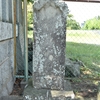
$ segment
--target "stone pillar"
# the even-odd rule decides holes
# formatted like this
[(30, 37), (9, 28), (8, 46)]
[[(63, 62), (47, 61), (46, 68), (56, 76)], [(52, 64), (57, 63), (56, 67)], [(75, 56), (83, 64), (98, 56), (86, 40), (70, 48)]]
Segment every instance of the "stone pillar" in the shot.
[(29, 87), (27, 87), (24, 92), (24, 100), (70, 100), (66, 98), (69, 97), (69, 96), (73, 98), (74, 96), (73, 92), (71, 90), (69, 93), (65, 87), (69, 86), (64, 84), (65, 83), (64, 78), (65, 70), (64, 65), (65, 67), (65, 56), (66, 38), (66, 20), (68, 9), (66, 4), (57, 0), (36, 0), (36, 1), (34, 4), (34, 32), (33, 55), (33, 87), (35, 88)]
[(67, 5), (64, 4), (66, 3), (62, 3), (58, 1), (50, 0), (37, 0), (34, 5), (34, 37), (33, 54), (33, 82), (34, 88), (45, 88), (54, 89), (63, 90), (64, 86), (64, 76), (65, 72), (64, 68), (65, 62), (65, 56), (66, 38), (66, 20), (67, 14), (68, 8), (67, 10)]

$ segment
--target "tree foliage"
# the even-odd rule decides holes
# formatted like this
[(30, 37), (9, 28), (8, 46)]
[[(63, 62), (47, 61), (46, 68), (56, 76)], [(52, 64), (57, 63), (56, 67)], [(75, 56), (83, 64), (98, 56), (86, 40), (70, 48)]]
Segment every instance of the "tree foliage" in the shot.
[(27, 15), (28, 27), (29, 30), (33, 29), (33, 12), (31, 11), (29, 11)]
[(100, 16), (99, 16), (97, 17), (96, 17), (92, 19), (87, 20), (84, 25), (83, 29), (92, 30), (100, 29)]
[[(29, 2), (34, 3), (34, 0), (27, 0), (28, 4)], [(21, 0), (23, 1), (25, 0)]]
[(75, 20), (73, 15), (72, 14), (68, 14), (67, 19), (67, 29), (71, 30), (74, 29), (72, 30), (76, 30), (80, 29), (80, 27), (79, 23)]
[(33, 0), (29, 0), (27, 1), (33, 3), (35, 1)]

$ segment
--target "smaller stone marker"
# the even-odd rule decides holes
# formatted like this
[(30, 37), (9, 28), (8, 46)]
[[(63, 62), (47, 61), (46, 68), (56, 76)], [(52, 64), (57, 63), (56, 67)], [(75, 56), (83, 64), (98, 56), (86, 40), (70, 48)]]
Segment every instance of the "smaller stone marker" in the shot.
[[(27, 98), (24, 100), (66, 100), (66, 97), (68, 97), (72, 95), (72, 97), (74, 97), (73, 92), (67, 92), (65, 89), (64, 79), (65, 71), (65, 56), (66, 38), (66, 20), (68, 9), (67, 5), (63, 2), (59, 2), (58, 0), (36, 0), (36, 2), (34, 4), (34, 35), (33, 54), (33, 86), (34, 88), (29, 87), (25, 93), (24, 97)], [(28, 91), (30, 91), (31, 89), (31, 94), (29, 93), (26, 95)]]

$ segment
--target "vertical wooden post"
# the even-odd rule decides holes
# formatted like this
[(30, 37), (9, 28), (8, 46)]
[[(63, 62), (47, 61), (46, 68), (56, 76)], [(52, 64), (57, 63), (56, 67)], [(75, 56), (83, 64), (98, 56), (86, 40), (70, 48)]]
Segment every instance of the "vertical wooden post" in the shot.
[(14, 39), (14, 75), (16, 75), (16, 0), (13, 0), (13, 27)]

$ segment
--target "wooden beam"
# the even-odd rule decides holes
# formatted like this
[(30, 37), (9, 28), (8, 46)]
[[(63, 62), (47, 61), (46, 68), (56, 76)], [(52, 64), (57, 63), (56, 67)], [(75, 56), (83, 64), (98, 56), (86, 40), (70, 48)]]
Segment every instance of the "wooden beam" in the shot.
[(13, 0), (13, 26), (14, 30), (13, 28), (14, 38), (14, 75), (16, 75), (16, 0)]

